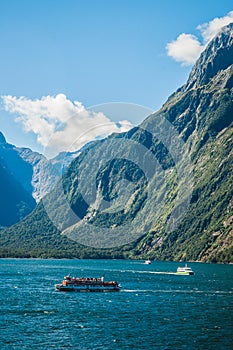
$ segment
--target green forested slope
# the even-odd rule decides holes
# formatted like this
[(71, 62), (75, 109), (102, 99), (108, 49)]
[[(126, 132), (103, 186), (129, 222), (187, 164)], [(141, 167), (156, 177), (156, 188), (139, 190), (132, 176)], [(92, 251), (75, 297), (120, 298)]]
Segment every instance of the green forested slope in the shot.
[[(225, 28), (214, 38), (195, 65), (186, 84), (170, 97), (160, 111), (148, 117), (139, 128), (135, 128), (124, 134), (111, 136), (105, 140), (96, 142), (89, 147), (73, 162), (64, 175), (62, 185), (71, 208), (82, 220), (78, 222), (74, 216), (69, 216), (58, 189), (46, 198), (51, 210), (61, 224), (59, 228), (64, 233), (75, 227), (81, 232), (86, 222), (94, 226), (120, 227), (129, 223), (127, 235), (132, 235), (130, 225), (138, 213), (149, 212), (149, 216), (137, 222), (137, 229), (142, 231), (143, 235), (129, 244), (118, 248), (102, 249), (86, 248), (62, 235), (54, 226), (49, 219), (42, 203), (23, 221), (7, 230), (1, 231), (1, 256), (8, 256), (103, 257), (130, 257), (178, 260), (192, 260), (220, 262), (233, 262), (233, 227), (233, 192), (232, 179), (233, 157), (232, 153), (233, 139), (233, 68), (232, 64), (233, 50), (233, 23)], [(179, 139), (184, 141), (184, 150), (190, 155), (190, 168), (186, 169), (193, 172), (191, 198), (184, 217), (173, 231), (167, 231), (166, 225), (173, 212), (179, 191), (176, 168), (173, 158), (163, 143), (147, 131), (150, 127), (161, 115), (172, 124), (179, 134)], [(96, 179), (96, 185), (106, 202), (116, 199), (116, 190), (118, 182), (124, 179), (135, 185), (134, 192), (124, 210), (118, 210), (117, 201), (113, 203), (116, 209), (111, 215), (88, 205), (83, 197), (91, 197), (91, 190), (87, 181), (83, 182), (81, 195), (79, 186), (79, 170), (95, 163), (100, 167)], [(128, 159), (136, 149), (127, 146), (128, 141), (142, 145), (156, 158), (160, 165), (152, 175), (148, 184), (143, 173), (131, 162), (121, 159), (116, 160), (113, 155), (117, 144), (120, 152)], [(157, 210), (154, 214), (149, 207), (147, 187), (155, 183), (157, 187), (151, 198)], [(160, 208), (158, 199), (163, 195), (162, 174), (166, 179), (167, 194)], [(101, 162), (103, 158), (112, 156), (112, 161), (107, 163)], [(141, 165), (145, 163), (145, 156), (136, 155), (140, 158)], [(184, 158), (179, 166), (186, 163)], [(126, 186), (125, 193), (130, 190)], [(191, 190), (187, 187), (187, 193)]]

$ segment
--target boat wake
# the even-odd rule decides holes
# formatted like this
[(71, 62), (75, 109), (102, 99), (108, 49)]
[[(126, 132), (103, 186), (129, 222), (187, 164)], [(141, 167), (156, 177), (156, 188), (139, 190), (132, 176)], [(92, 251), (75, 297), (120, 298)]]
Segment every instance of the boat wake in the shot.
[(225, 294), (223, 295), (229, 294), (233, 294), (233, 292), (231, 291), (213, 291), (207, 290), (209, 291), (201, 290), (179, 290), (175, 289), (167, 290), (157, 290), (149, 289), (145, 290), (141, 289), (123, 289), (119, 292), (130, 293), (173, 293), (192, 294), (204, 294), (208, 295)]
[(177, 275), (177, 272), (160, 271), (156, 271), (142, 270), (127, 270), (129, 269), (125, 270), (121, 269), (120, 270), (116, 269), (105, 269), (107, 268), (100, 270), (102, 271), (112, 271), (110, 272), (114, 271), (124, 273), (128, 273), (128, 272), (132, 273), (149, 274), (166, 275)]
[(172, 272), (158, 271), (150, 271), (134, 270), (120, 270), (120, 272), (129, 272), (134, 273), (149, 274), (167, 275), (176, 275), (176, 272)]

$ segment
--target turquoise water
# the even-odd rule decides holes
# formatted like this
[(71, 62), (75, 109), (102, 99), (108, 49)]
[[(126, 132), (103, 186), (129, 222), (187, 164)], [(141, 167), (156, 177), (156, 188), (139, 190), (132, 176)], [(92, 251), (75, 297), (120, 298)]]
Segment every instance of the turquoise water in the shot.
[[(0, 288), (1, 311), (0, 316), (0, 349), (98, 349), (102, 350), (127, 349), (134, 349), (138, 350), (147, 349), (232, 349), (233, 339), (233, 265), (222, 265), (189, 263), (195, 272), (195, 276), (178, 276), (168, 272), (175, 272), (177, 267), (182, 264), (170, 262), (154, 262), (150, 265), (145, 265), (139, 261), (99, 260), (31, 260), (1, 259), (0, 264), (1, 283)], [(116, 280), (124, 286), (121, 292), (111, 293), (63, 293), (55, 291), (54, 284), (60, 282), (64, 275), (70, 274), (74, 276), (81, 276), (99, 277), (104, 273), (106, 280)]]

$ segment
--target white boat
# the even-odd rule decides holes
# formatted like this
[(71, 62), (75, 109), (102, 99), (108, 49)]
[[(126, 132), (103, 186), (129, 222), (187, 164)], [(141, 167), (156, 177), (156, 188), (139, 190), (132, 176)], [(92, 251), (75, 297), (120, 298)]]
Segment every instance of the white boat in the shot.
[(188, 268), (187, 264), (183, 267), (178, 267), (176, 273), (176, 274), (181, 275), (194, 275), (194, 271), (189, 267)]
[(149, 264), (147, 265), (151, 264), (151, 261), (150, 260), (145, 260), (144, 264)]

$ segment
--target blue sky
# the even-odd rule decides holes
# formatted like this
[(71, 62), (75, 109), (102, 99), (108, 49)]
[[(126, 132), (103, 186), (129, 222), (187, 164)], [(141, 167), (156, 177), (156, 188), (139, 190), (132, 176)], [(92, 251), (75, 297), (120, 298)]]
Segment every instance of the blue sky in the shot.
[[(71, 111), (78, 106), (73, 101), (80, 101), (82, 110), (93, 105), (112, 102), (121, 102), (137, 104), (156, 110), (165, 102), (169, 95), (185, 82), (192, 67), (179, 58), (178, 45), (171, 47), (169, 58), (167, 45), (176, 40), (180, 34), (186, 33), (190, 36), (180, 37), (180, 45), (186, 44), (186, 50), (191, 45), (193, 50), (201, 50), (206, 41), (202, 31), (196, 28), (200, 25), (225, 16), (233, 9), (232, 1), (225, 0), (219, 1), (200, 0), (190, 1), (179, 0), (174, 1), (138, 0), (39, 0), (2, 0), (0, 4), (0, 41), (1, 45), (0, 64), (0, 96), (10, 95), (15, 98), (8, 101), (8, 107), (1, 102), (0, 111), (0, 129), (5, 135), (8, 141), (20, 146), (28, 146), (41, 152), (47, 140), (41, 138), (36, 127), (30, 127), (29, 112), (22, 111), (22, 105), (17, 104), (20, 97), (24, 98), (24, 110), (29, 103), (31, 108), (37, 108), (39, 101), (36, 105), (32, 102), (47, 96), (46, 109), (52, 103), (67, 104)], [(123, 116), (133, 124), (138, 124), (140, 118)], [(53, 132), (52, 126), (45, 123), (44, 127)], [(20, 114), (27, 114), (26, 118)]]

